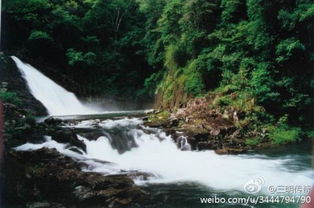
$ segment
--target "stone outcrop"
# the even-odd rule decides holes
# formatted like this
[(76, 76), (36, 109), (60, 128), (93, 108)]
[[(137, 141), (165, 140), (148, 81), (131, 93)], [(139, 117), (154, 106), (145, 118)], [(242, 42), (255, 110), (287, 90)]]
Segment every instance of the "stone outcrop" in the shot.
[(6, 174), (4, 195), (6, 203), (20, 207), (115, 207), (137, 207), (139, 201), (144, 202), (148, 195), (135, 185), (131, 178), (125, 175), (111, 175), (105, 176), (101, 174), (97, 173), (81, 172), (81, 164), (68, 157), (59, 154), (56, 150), (43, 148), (35, 151), (23, 152), (9, 151), (6, 163)]

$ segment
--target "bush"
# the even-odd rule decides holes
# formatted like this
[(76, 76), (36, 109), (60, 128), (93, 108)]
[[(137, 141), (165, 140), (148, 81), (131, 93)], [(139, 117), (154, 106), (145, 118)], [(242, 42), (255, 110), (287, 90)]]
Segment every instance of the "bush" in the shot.
[(21, 100), (17, 97), (16, 93), (12, 92), (9, 92), (5, 89), (0, 89), (0, 99), (1, 101), (10, 103), (20, 106), (22, 104)]
[(68, 59), (68, 64), (72, 66), (74, 66), (76, 64), (80, 64), (84, 63), (88, 65), (92, 65), (95, 62), (96, 58), (96, 54), (92, 52), (90, 52), (84, 53), (80, 51), (76, 51), (75, 49), (71, 48), (69, 50), (68, 48), (66, 55)]
[(214, 100), (213, 104), (216, 105), (223, 107), (221, 106), (227, 106), (231, 104), (232, 102), (229, 96), (221, 96), (223, 97), (218, 97)]
[(41, 40), (39, 39), (44, 40), (50, 41), (54, 40), (52, 38), (47, 32), (35, 30), (34, 32), (33, 30), (28, 39), (31, 40)]
[(197, 62), (194, 61), (186, 67), (183, 72), (186, 78), (185, 81), (185, 85), (184, 87), (185, 91), (194, 96), (197, 96), (201, 94), (202, 90), (204, 90), (204, 85), (201, 71), (198, 69)]
[(300, 140), (301, 134), (301, 129), (296, 127), (291, 127), (284, 125), (285, 126), (276, 127), (278, 128), (275, 127), (270, 130), (269, 136), (273, 143), (276, 144), (284, 144), (292, 142), (296, 142), (296, 141)]
[(156, 94), (157, 86), (161, 79), (162, 79), (163, 73), (164, 72), (161, 71), (151, 74), (151, 76), (145, 79), (144, 83), (144, 87), (142, 91), (140, 92), (143, 94), (148, 94), (148, 95), (153, 97)]
[(307, 137), (313, 139), (314, 139), (314, 130), (310, 130), (312, 131), (307, 131), (306, 134)]
[(250, 146), (254, 146), (258, 144), (260, 142), (258, 138), (253, 138), (249, 139), (246, 139), (245, 144)]

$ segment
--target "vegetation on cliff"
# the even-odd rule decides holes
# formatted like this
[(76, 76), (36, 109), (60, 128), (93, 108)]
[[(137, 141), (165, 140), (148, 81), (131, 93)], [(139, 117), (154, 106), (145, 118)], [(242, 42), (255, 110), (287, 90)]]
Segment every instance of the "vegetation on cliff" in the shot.
[[(151, 58), (164, 66), (161, 80), (156, 88), (158, 106), (175, 112), (179, 108), (185, 107), (188, 100), (194, 97), (209, 97), (206, 102), (213, 109), (217, 109), (222, 116), (225, 111), (240, 112), (245, 116), (236, 120), (232, 119), (233, 125), (240, 128), (251, 128), (251, 131), (265, 129), (270, 140), (276, 144), (280, 144), (298, 140), (302, 134), (300, 127), (307, 130), (313, 126), (313, 84), (314, 50), (313, 46), (314, 24), (314, 5), (312, 1), (271, 1), (237, 0), (231, 1), (217, 0), (213, 1), (201, 0), (171, 0), (165, 2), (162, 13), (156, 22), (153, 31), (158, 34), (154, 46), (150, 52)], [(247, 144), (257, 144), (261, 138), (248, 138)], [(141, 1), (146, 3), (146, 7), (155, 7), (147, 1)]]
[(4, 109), (4, 120), (5, 118), (4, 127), (5, 131), (4, 133), (5, 143), (6, 147), (10, 148), (19, 145), (23, 144), (27, 139), (25, 138), (25, 134), (32, 132), (32, 128), (36, 127), (36, 123), (33, 115), (28, 111), (22, 109), (22, 101), (17, 97), (16, 93), (7, 91), (5, 88), (0, 88), (0, 99), (3, 103)]

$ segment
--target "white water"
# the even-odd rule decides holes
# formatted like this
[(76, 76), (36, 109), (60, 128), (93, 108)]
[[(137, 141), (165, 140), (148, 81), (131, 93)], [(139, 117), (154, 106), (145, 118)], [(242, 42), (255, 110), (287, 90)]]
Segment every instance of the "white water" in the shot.
[[(143, 122), (138, 119), (123, 119), (119, 120), (108, 120), (104, 121), (94, 120), (87, 120), (71, 126), (75, 128), (101, 128), (105, 131), (117, 129), (126, 132), (130, 140), (134, 140), (137, 146), (122, 154), (117, 150), (112, 147), (112, 141), (116, 138), (108, 133), (107, 136), (101, 136), (96, 141), (92, 141), (80, 136), (78, 137), (87, 145), (87, 152), (82, 154), (71, 151), (69, 145), (56, 142), (47, 137), (45, 142), (41, 144), (34, 144), (28, 143), (15, 148), (20, 151), (35, 150), (44, 147), (51, 148), (55, 148), (61, 153), (84, 162), (89, 166), (83, 171), (88, 171), (99, 172), (105, 174), (117, 174), (123, 171), (138, 171), (151, 173), (152, 177), (147, 181), (137, 180), (136, 183), (161, 183), (194, 182), (202, 184), (217, 190), (227, 191), (232, 190), (244, 191), (244, 186), (248, 181), (263, 178), (264, 182), (263, 189), (265, 193), (268, 186), (309, 185), (313, 185), (314, 173), (312, 169), (292, 170), (287, 167), (287, 164), (293, 165), (296, 161), (292, 158), (274, 158), (258, 155), (252, 156), (218, 155), (213, 151), (203, 151), (199, 152), (187, 151), (181, 151), (173, 141), (172, 138), (160, 130), (156, 129), (146, 129), (147, 131), (137, 128)], [(20, 61), (17, 57), (12, 57), (27, 83), (31, 92), (47, 109), (50, 115), (64, 115), (87, 114), (98, 113), (95, 110), (87, 107), (82, 104), (73, 93), (69, 92), (48, 78), (33, 67)], [(189, 150), (191, 146), (186, 142), (186, 138), (182, 138), (179, 145), (182, 149)], [(99, 161), (108, 161), (112, 163), (106, 164)]]
[[(148, 129), (155, 133), (145, 133), (143, 130), (136, 128), (142, 121), (138, 119), (123, 119), (116, 121), (109, 120), (100, 122), (98, 127), (102, 126), (106, 129), (119, 128), (127, 128), (128, 135), (135, 140), (138, 146), (131, 149), (123, 154), (119, 154), (117, 150), (112, 148), (111, 143), (112, 138), (103, 136), (94, 141), (90, 141), (83, 137), (79, 137), (87, 145), (87, 153), (82, 155), (76, 153), (70, 150), (68, 145), (61, 144), (54, 141), (49, 138), (43, 144), (26, 144), (16, 148), (21, 151), (38, 149), (44, 147), (55, 148), (61, 153), (77, 159), (82, 160), (90, 166), (85, 171), (99, 172), (105, 174), (114, 174), (118, 173), (122, 170), (134, 171), (135, 170), (151, 173), (156, 176), (151, 178), (148, 182), (153, 183), (195, 182), (205, 185), (214, 189), (223, 191), (234, 190), (244, 191), (244, 186), (248, 181), (262, 177), (265, 182), (262, 190), (267, 194), (267, 186), (305, 185), (309, 186), (313, 184), (314, 174), (313, 170), (309, 168), (301, 170), (290, 170), (286, 165), (295, 163), (294, 158), (272, 158), (262, 155), (248, 155), (244, 156), (226, 155), (218, 155), (213, 151), (203, 151), (199, 152), (187, 151), (181, 151), (169, 136), (157, 129)], [(85, 122), (78, 124), (80, 128), (83, 124), (87, 127), (95, 125), (95, 122)], [(91, 159), (114, 162), (114, 164), (103, 164)], [(147, 181), (137, 181), (137, 183), (147, 183)]]
[(92, 114), (97, 113), (97, 111), (86, 106), (82, 104), (74, 94), (68, 91), (47, 77), (39, 71), (30, 65), (22, 62), (21, 60), (14, 56), (12, 58), (16, 64), (21, 73), (23, 77), (26, 81), (32, 95), (44, 105), (48, 111), (49, 115), (71, 115), (88, 114)]

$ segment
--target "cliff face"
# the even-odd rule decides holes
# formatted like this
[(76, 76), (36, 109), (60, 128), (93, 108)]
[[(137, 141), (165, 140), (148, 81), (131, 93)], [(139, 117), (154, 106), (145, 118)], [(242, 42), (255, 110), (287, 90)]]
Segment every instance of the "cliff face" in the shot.
[(193, 97), (199, 94), (204, 88), (203, 74), (198, 70), (196, 65), (194, 61), (193, 61), (185, 66), (181, 66), (176, 59), (175, 51), (175, 47), (171, 46), (166, 49), (166, 56), (164, 65), (166, 70), (163, 77), (156, 90), (156, 101), (155, 105), (157, 109), (171, 109), (172, 112), (179, 108), (185, 107), (188, 101)]
[(167, 98), (167, 93), (169, 93), (170, 92), (160, 90), (157, 94), (155, 100), (155, 108), (158, 109), (172, 109), (172, 111), (173, 111), (181, 107), (187, 106), (186, 105), (186, 104), (191, 96), (187, 94), (189, 93), (184, 92), (183, 86), (175, 81), (174, 82), (172, 85), (173, 88), (169, 89), (173, 95), (169, 98)]
[(23, 108), (28, 111), (37, 116), (42, 116), (47, 115), (47, 112), (45, 108), (30, 92), (26, 82), (22, 77), (21, 73), (20, 73), (15, 64), (11, 58), (3, 54), (0, 57), (0, 81), (1, 87), (5, 88), (9, 91), (16, 93), (17, 95), (21, 100), (23, 104)]

